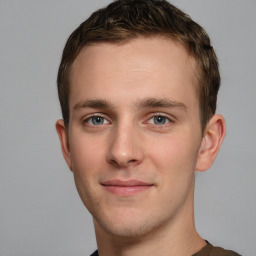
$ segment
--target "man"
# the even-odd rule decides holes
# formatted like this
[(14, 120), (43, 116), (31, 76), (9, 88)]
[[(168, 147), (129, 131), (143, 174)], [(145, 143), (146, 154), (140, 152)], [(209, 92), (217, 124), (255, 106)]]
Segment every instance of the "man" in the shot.
[(93, 216), (98, 249), (93, 255), (107, 256), (114, 255), (157, 255), (162, 256), (173, 255), (177, 256), (194, 255), (239, 255), (234, 252), (215, 247), (201, 237), (195, 229), (193, 204), (195, 177), (195, 171), (205, 171), (211, 166), (218, 152), (225, 134), (225, 122), (221, 115), (215, 114), (217, 95), (220, 83), (218, 62), (208, 36), (203, 29), (180, 10), (163, 0), (120, 0), (112, 3), (108, 6), (95, 12), (71, 34), (64, 49), (57, 80), (59, 97), (64, 120), (57, 120), (56, 126), (65, 160), (73, 173), (78, 192), (84, 204)]

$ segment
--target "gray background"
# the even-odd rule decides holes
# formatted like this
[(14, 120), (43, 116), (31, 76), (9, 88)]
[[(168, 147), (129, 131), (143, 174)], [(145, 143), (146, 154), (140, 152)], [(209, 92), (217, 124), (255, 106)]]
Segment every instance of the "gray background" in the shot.
[[(56, 76), (62, 50), (69, 34), (93, 11), (110, 2), (106, 1), (73, 0), (73, 1), (0, 0), (0, 146), (0, 256), (44, 256), (89, 255), (96, 247), (95, 237), (91, 218), (80, 201), (75, 188), (72, 175), (62, 157), (55, 128), (55, 120), (61, 117), (56, 92)], [(222, 76), (222, 87), (220, 91), (218, 111), (226, 117), (227, 135), (218, 158), (210, 170), (204, 173), (199, 173), (196, 178), (196, 200), (195, 207), (197, 228), (202, 236), (215, 244), (236, 250), (244, 255), (256, 256), (256, 128), (256, 79), (255, 75), (256, 67), (256, 2), (247, 0), (192, 0), (177, 0), (172, 2), (188, 13), (207, 30), (219, 57)]]

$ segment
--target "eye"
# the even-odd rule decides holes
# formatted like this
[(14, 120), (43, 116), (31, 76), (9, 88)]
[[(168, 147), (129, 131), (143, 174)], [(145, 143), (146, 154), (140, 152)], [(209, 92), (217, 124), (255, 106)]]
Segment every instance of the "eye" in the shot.
[(152, 116), (154, 117), (150, 118), (149, 123), (157, 125), (163, 125), (168, 123), (172, 121), (168, 118), (168, 117), (160, 115), (155, 115), (157, 116)]
[(88, 118), (85, 120), (85, 124), (86, 123), (90, 125), (97, 126), (105, 124), (109, 124), (109, 121), (105, 118), (101, 116), (93, 116)]

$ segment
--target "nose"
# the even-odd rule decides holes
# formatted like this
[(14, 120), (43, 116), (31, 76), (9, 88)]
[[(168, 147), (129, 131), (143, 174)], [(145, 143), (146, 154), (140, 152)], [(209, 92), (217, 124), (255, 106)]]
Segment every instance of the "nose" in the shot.
[(144, 155), (142, 145), (140, 138), (139, 132), (136, 128), (131, 125), (120, 125), (114, 129), (111, 135), (109, 146), (107, 154), (107, 161), (111, 164), (117, 166), (115, 167), (120, 167), (124, 168), (130, 166), (137, 165), (143, 161)]

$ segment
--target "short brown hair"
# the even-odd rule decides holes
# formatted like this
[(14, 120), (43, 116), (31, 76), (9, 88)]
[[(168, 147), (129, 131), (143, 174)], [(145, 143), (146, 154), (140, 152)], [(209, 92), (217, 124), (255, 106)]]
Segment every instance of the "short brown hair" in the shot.
[(148, 37), (161, 36), (175, 40), (185, 47), (189, 54), (195, 58), (198, 66), (198, 78), (199, 100), (202, 131), (207, 123), (216, 110), (217, 95), (220, 84), (220, 76), (218, 66), (218, 61), (210, 41), (209, 37), (203, 28), (195, 22), (186, 14), (171, 4), (164, 0), (117, 0), (102, 9), (97, 10), (72, 33), (68, 39), (64, 49), (58, 73), (57, 82), (59, 98), (61, 106), (63, 118), (66, 126), (68, 126), (69, 120), (69, 96), (70, 86), (69, 75), (72, 64), (80, 52), (82, 48), (91, 43), (104, 42), (111, 42), (115, 43), (127, 41), (140, 36)]

